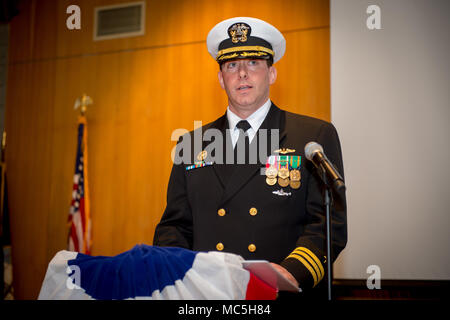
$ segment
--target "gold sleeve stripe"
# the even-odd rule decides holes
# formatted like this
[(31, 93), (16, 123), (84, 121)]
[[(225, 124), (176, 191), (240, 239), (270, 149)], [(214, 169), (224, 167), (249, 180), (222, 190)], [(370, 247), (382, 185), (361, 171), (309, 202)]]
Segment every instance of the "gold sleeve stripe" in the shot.
[(302, 251), (298, 249), (297, 249), (292, 252), (299, 255), (306, 259), (314, 269), (315, 270), (318, 277), (319, 281), (323, 278), (324, 275), (319, 268), (316, 263), (309, 255)]
[(318, 258), (312, 251), (305, 247), (299, 247), (293, 251), (300, 250), (306, 253), (312, 258), (313, 258), (317, 266), (321, 273), (322, 277), (324, 276), (324, 269), (319, 259)]
[(295, 251), (291, 254), (295, 254), (301, 256), (309, 262), (311, 268), (316, 272), (317, 276), (317, 282), (318, 283), (314, 282), (314, 287), (321, 281), (322, 281), (324, 274), (320, 272), (320, 271), (316, 264), (311, 257), (302, 251), (298, 250), (293, 250)]
[(232, 47), (218, 51), (217, 57), (229, 53), (243, 51), (260, 51), (265, 52), (274, 56), (274, 51), (262, 46), (239, 46), (235, 47)]
[(314, 280), (314, 287), (316, 286), (319, 281), (316, 272), (307, 261), (302, 258), (302, 257), (295, 253), (291, 253), (287, 258), (293, 258), (298, 260), (308, 269), (312, 276)]

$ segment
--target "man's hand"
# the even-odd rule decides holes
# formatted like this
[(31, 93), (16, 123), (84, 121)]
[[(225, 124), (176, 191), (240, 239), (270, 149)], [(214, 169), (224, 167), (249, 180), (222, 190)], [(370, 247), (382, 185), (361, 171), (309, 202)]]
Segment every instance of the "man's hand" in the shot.
[(283, 267), (281, 265), (277, 264), (271, 262), (271, 265), (281, 274), (286, 278), (293, 283), (298, 287), (299, 287), (299, 285), (298, 281), (294, 278), (292, 274)]

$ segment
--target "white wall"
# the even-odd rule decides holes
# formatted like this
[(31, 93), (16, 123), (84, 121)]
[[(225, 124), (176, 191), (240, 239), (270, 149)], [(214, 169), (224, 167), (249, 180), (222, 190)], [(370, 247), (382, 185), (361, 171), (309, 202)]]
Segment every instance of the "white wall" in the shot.
[[(346, 182), (348, 189), (348, 215), (349, 241), (335, 265), (335, 278), (366, 279), (366, 267), (373, 264), (380, 266), (382, 279), (450, 279), (450, 66), (450, 1), (408, 0), (331, 0), (331, 86), (332, 120), (339, 132), (343, 150)], [(374, 4), (381, 8), (381, 30), (370, 30), (366, 27), (367, 7)]]

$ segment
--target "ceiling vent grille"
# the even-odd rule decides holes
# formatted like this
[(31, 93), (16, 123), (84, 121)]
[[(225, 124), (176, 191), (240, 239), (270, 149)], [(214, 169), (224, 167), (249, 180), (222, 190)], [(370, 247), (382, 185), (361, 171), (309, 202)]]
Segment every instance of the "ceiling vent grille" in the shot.
[(123, 4), (99, 7), (96, 7), (94, 13), (94, 41), (111, 39), (145, 35), (145, 1), (140, 2), (124, 3)]

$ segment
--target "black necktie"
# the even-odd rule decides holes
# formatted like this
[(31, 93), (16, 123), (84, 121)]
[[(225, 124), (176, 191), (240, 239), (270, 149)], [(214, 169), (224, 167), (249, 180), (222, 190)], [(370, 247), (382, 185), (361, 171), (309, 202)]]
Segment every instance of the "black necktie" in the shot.
[(249, 162), (249, 139), (247, 131), (251, 126), (247, 120), (242, 120), (238, 122), (236, 126), (239, 130), (239, 136), (236, 144), (234, 150), (234, 155), (235, 163), (239, 163), (240, 164)]

